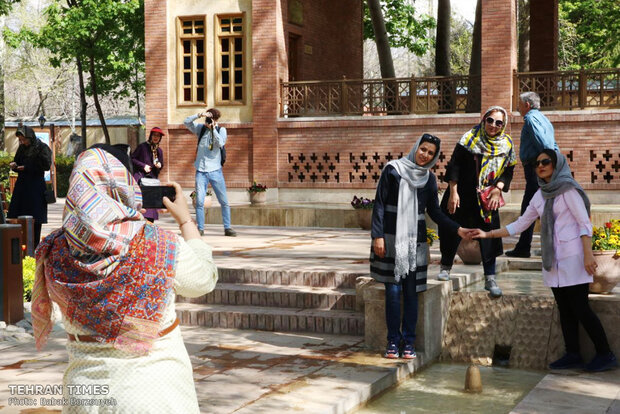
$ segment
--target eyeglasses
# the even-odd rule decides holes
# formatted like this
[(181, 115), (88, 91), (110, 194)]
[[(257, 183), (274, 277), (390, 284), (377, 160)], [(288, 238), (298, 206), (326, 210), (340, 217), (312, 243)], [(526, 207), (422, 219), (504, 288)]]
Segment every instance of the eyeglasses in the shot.
[(502, 120), (496, 120), (490, 117), (487, 117), (486, 119), (486, 123), (492, 126), (493, 125), (500, 128), (503, 127), (504, 123)]
[(440, 143), (440, 139), (437, 137), (433, 135), (429, 134), (424, 134), (422, 137), (421, 143), (422, 142), (428, 142), (437, 145)]
[(547, 166), (551, 164), (552, 162), (553, 161), (549, 158), (544, 158), (546, 159), (537, 160), (535, 163), (536, 167), (543, 166)]

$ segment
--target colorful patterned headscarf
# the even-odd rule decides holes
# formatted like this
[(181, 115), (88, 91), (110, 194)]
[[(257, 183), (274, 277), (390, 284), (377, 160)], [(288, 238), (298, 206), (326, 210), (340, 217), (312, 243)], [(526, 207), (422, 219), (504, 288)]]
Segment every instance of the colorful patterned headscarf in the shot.
[(139, 353), (148, 352), (159, 331), (161, 318), (171, 296), (178, 243), (178, 236), (147, 223), (139, 212), (142, 196), (139, 187), (129, 172), (120, 161), (104, 150), (95, 147), (80, 154), (72, 173), (63, 218), (63, 227), (52, 233), (42, 241), (36, 251), (37, 265), (32, 305), (33, 325), (37, 349), (43, 348), (51, 329), (51, 299), (57, 302), (64, 316), (73, 324), (79, 325), (103, 343), (111, 343), (117, 348)]
[[(473, 154), (481, 156), (481, 164), (478, 179), (478, 188), (482, 190), (491, 185), (494, 185), (506, 168), (517, 164), (517, 160), (512, 139), (505, 131), (508, 123), (508, 115), (505, 109), (499, 106), (491, 106), (484, 114), (480, 123), (462, 136), (458, 144), (464, 147)], [(489, 137), (486, 132), (484, 124), (488, 115), (496, 111), (501, 112), (504, 117), (504, 125), (498, 134), (494, 137)], [(481, 216), (487, 223), (491, 223), (491, 212), (484, 211), (479, 200), (478, 201)]]

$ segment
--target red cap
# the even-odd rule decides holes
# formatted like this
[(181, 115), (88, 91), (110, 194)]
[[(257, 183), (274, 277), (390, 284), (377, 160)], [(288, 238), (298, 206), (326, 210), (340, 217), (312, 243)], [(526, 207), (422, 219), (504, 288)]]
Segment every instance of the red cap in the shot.
[(163, 137), (165, 134), (162, 129), (158, 127), (154, 127), (153, 129), (152, 127), (151, 134), (155, 132), (160, 133)]

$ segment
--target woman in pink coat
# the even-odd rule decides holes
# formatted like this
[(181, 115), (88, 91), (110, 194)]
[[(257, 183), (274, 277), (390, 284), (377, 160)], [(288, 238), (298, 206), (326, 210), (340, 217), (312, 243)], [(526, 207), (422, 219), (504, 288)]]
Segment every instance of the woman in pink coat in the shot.
[(584, 367), (589, 371), (604, 371), (617, 367), (618, 363), (609, 346), (605, 332), (598, 318), (590, 307), (588, 299), (588, 287), (597, 266), (591, 250), (592, 227), (589, 216), (590, 210), (589, 199), (579, 184), (573, 179), (565, 157), (555, 150), (545, 150), (538, 155), (535, 166), (540, 188), (535, 194), (525, 212), (514, 222), (501, 229), (485, 232), (479, 229), (476, 237), (487, 238), (513, 236), (526, 230), (536, 219), (541, 218), (541, 239), (544, 283), (552, 289), (560, 315), (560, 320), (567, 354), (549, 365), (550, 369), (569, 369), (583, 367), (583, 361), (580, 353), (578, 335), (579, 321), (596, 347), (596, 357)]

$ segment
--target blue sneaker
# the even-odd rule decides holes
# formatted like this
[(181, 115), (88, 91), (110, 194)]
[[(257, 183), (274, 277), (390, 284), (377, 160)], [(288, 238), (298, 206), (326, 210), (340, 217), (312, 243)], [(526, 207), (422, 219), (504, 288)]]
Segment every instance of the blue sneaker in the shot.
[(611, 351), (607, 354), (601, 355), (597, 354), (590, 363), (585, 366), (585, 371), (596, 372), (600, 372), (610, 370), (618, 367), (618, 362), (615, 356)]
[(402, 354), (402, 358), (405, 359), (415, 359), (417, 356), (414, 348), (413, 345), (408, 344), (404, 346)]
[(399, 355), (399, 351), (398, 346), (394, 343), (388, 343), (386, 350), (384, 354), (384, 357), (390, 359), (398, 359)]

